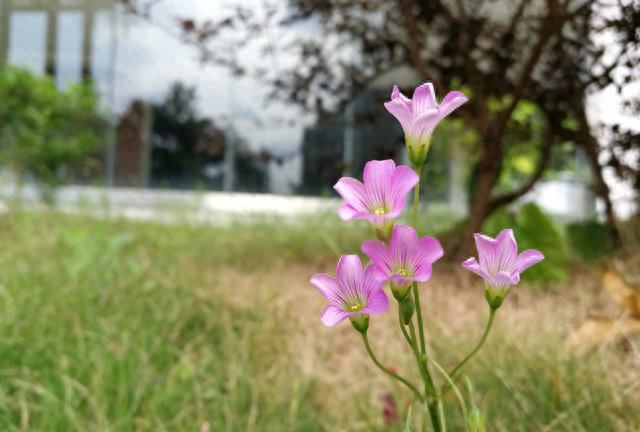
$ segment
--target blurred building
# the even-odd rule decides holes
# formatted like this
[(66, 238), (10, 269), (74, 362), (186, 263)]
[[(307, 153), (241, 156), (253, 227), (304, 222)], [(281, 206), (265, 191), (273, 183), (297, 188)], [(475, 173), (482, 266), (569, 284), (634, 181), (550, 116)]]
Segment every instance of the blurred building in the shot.
[[(252, 151), (231, 128), (217, 129), (207, 119), (196, 116), (195, 95), (191, 95), (191, 100), (176, 101), (192, 105), (183, 107), (190, 116), (188, 123), (181, 122), (178, 118), (186, 113), (161, 111), (163, 107), (136, 95), (119, 108), (116, 99), (117, 88), (132, 74), (142, 74), (126, 65), (117, 66), (118, 49), (126, 48), (118, 36), (126, 32), (120, 8), (114, 0), (0, 0), (0, 67), (11, 64), (25, 68), (37, 75), (51, 75), (59, 90), (84, 80), (92, 80), (102, 96), (102, 104), (109, 112), (110, 130), (99, 131), (104, 138), (104, 150), (95, 155), (102, 168), (99, 174), (107, 185), (125, 187), (158, 187), (188, 189), (199, 188), (234, 191), (268, 192), (267, 158), (264, 151)], [(77, 183), (93, 183), (97, 179), (84, 176), (76, 176)], [(185, 95), (192, 86), (190, 81), (182, 84)]]
[[(113, 9), (115, 3), (110, 0), (0, 0), (0, 64), (5, 66), (12, 56), (19, 56), (20, 53), (11, 52), (12, 44), (11, 38), (21, 16), (31, 15), (34, 20), (41, 22), (44, 29), (44, 48), (42, 53), (34, 53), (35, 55), (44, 54), (44, 72), (57, 77), (59, 65), (69, 51), (70, 46), (63, 46), (64, 38), (63, 34), (71, 24), (68, 17), (73, 17), (73, 21), (80, 22), (81, 31), (80, 50), (80, 62), (81, 76), (85, 78), (92, 77), (92, 57), (94, 24), (96, 15), (100, 12)], [(30, 37), (37, 38), (39, 32), (35, 32)]]

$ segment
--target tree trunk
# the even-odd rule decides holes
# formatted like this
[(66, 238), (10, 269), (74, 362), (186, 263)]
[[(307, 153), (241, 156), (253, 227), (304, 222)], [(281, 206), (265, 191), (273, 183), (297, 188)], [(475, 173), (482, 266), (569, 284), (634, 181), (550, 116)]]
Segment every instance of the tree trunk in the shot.
[(576, 107), (576, 112), (580, 126), (581, 143), (585, 151), (592, 172), (594, 177), (593, 188), (595, 194), (603, 200), (605, 204), (605, 212), (607, 223), (616, 247), (622, 246), (622, 239), (617, 224), (614, 210), (610, 195), (610, 190), (603, 177), (602, 168), (598, 159), (600, 151), (599, 144), (596, 138), (592, 135), (590, 127), (587, 120), (584, 105)]
[(478, 167), (478, 176), (473, 191), (473, 197), (470, 208), (469, 217), (461, 238), (456, 248), (452, 257), (454, 261), (461, 261), (467, 258), (471, 253), (474, 243), (473, 238), (473, 234), (481, 231), (482, 224), (488, 215), (489, 211), (492, 190), (498, 179), (503, 153), (501, 144), (498, 139), (493, 138), (493, 135), (487, 134), (483, 139), (483, 145), (484, 155)]

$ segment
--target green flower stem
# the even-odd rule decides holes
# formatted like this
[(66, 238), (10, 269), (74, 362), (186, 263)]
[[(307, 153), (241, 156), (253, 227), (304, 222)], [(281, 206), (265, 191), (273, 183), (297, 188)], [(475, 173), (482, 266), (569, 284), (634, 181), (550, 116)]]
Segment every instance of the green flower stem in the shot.
[(412, 227), (415, 228), (416, 226), (417, 220), (418, 206), (420, 186), (420, 179), (421, 167), (416, 167), (418, 168), (414, 168), (416, 173), (418, 176), (418, 182), (415, 187), (414, 190), (413, 215), (412, 218)]
[[(422, 358), (418, 350), (416, 342), (413, 343), (412, 348), (425, 384), (425, 397), (429, 395), (435, 398), (436, 394), (435, 386), (427, 367), (427, 363)], [(423, 421), (423, 431), (426, 431), (426, 414), (429, 413), (432, 425), (435, 431), (439, 430), (439, 419), (437, 411), (437, 407), (432, 399), (427, 405), (425, 402), (425, 421)], [(409, 326), (412, 339), (415, 341), (416, 337), (413, 322), (409, 322)]]
[(412, 428), (411, 429), (412, 419), (412, 414), (413, 406), (416, 400), (415, 395), (413, 396), (409, 405), (406, 419), (404, 429), (403, 427), (403, 432), (411, 432)]
[(481, 339), (478, 344), (470, 354), (466, 357), (453, 369), (449, 375), (453, 378), (457, 372), (463, 367), (466, 362), (470, 359), (478, 352), (485, 342), (492, 326), (493, 321), (495, 316), (496, 309), (491, 308), (489, 319), (488, 321)]
[(455, 392), (461, 406), (464, 418), (466, 423), (468, 417), (468, 413), (467, 408), (462, 395), (450, 376), (434, 359), (427, 355), (424, 355), (424, 358), (429, 362), (433, 364), (436, 368), (443, 376), (448, 383)]
[(442, 399), (440, 397), (437, 399), (438, 409), (438, 416), (440, 420), (440, 431), (442, 432), (446, 432), (446, 424), (443, 405)]
[[(441, 428), (441, 424), (438, 411), (438, 406), (436, 400), (434, 400), (428, 404), (427, 408), (430, 415), (434, 431), (439, 431)], [(425, 424), (424, 430), (426, 430), (426, 421)]]
[(420, 304), (417, 282), (413, 282), (413, 292), (415, 304), (416, 314), (418, 326), (420, 341), (420, 350), (421, 354), (426, 354), (425, 338), (424, 336), (423, 323)]
[[(424, 333), (424, 329), (417, 283), (413, 282), (413, 293), (415, 304), (417, 321), (420, 340), (420, 353), (426, 354), (426, 347)], [(412, 222), (412, 227), (416, 229), (417, 220), (420, 185), (420, 180), (421, 166), (413, 167), (419, 179), (414, 190), (414, 196)], [(425, 372), (427, 390), (435, 396), (435, 388), (427, 367), (426, 363), (423, 363), (422, 359), (417, 358), (420, 370)], [(437, 407), (434, 402), (430, 402), (427, 407), (431, 418), (431, 421), (435, 431), (439, 430), (441, 424), (438, 417)], [(426, 420), (423, 424), (423, 430), (426, 430)], [(414, 342), (417, 350), (417, 342), (414, 335)], [(410, 330), (412, 325), (411, 322)]]
[(413, 385), (405, 379), (396, 374), (385, 367), (379, 362), (373, 353), (369, 344), (368, 338), (366, 333), (361, 333), (362, 335), (365, 346), (368, 353), (375, 365), (384, 372), (407, 386), (420, 401), (424, 401), (423, 397), (414, 385)]
[[(422, 357), (417, 348), (415, 341), (412, 347), (415, 356), (426, 387), (426, 394), (433, 396), (435, 396), (435, 386), (426, 366), (426, 364), (422, 361)], [(414, 326), (412, 321), (409, 324), (410, 333), (412, 340), (416, 341), (415, 330)]]
[[(426, 350), (422, 317), (417, 283), (413, 282), (413, 292), (415, 303), (417, 320), (420, 339), (420, 351), (422, 354), (426, 354)], [(418, 182), (414, 189), (413, 215), (412, 218), (412, 227), (416, 229), (419, 199), (420, 187), (420, 180), (421, 166), (418, 167), (414, 167), (416, 173), (418, 177)]]

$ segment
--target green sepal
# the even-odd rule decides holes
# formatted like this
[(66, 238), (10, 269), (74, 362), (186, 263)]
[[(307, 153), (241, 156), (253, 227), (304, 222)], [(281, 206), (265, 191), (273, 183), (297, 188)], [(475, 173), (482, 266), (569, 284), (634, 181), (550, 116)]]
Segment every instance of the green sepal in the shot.
[(491, 309), (496, 310), (501, 306), (508, 292), (508, 291), (500, 295), (496, 293), (488, 286), (485, 290), (485, 297)]
[(370, 222), (370, 226), (372, 230), (378, 239), (388, 246), (391, 238), (393, 234), (394, 226), (394, 219), (390, 218), (386, 219), (384, 223), (380, 225), (375, 225)]
[(411, 285), (399, 286), (391, 281), (390, 286), (392, 294), (397, 301), (401, 304), (410, 292)]
[(370, 318), (370, 314), (356, 314), (348, 317), (351, 323), (355, 330), (363, 334), (367, 332), (369, 326)]
[(410, 139), (405, 135), (405, 140), (407, 147), (407, 151), (411, 162), (416, 170), (420, 168), (424, 163), (426, 159), (430, 145), (431, 137), (424, 143), (412, 143)]

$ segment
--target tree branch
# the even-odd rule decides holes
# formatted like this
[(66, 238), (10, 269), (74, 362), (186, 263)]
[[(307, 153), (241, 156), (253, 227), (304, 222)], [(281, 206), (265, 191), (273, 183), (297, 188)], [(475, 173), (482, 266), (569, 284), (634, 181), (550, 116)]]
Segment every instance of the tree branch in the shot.
[(572, 12), (568, 12), (563, 6), (558, 4), (558, 0), (548, 0), (547, 4), (548, 8), (547, 14), (539, 30), (539, 38), (532, 50), (527, 60), (520, 76), (516, 83), (512, 100), (508, 107), (501, 111), (498, 115), (497, 126), (499, 130), (503, 130), (515, 108), (519, 102), (531, 81), (533, 71), (552, 36), (556, 35), (556, 30), (581, 12), (583, 8), (589, 6), (589, 1), (582, 5)]
[(528, 193), (541, 178), (551, 159), (551, 151), (554, 140), (553, 135), (550, 128), (547, 126), (540, 151), (540, 155), (536, 169), (527, 182), (514, 192), (497, 197), (491, 200), (487, 207), (487, 216), (491, 214), (500, 207), (510, 204), (525, 194)]
[[(420, 41), (423, 40), (421, 33), (412, 10), (413, 0), (400, 0), (400, 9), (406, 22), (408, 31), (408, 46), (410, 59), (411, 63), (415, 69), (422, 78), (433, 82), (436, 87), (442, 91), (446, 92), (450, 91), (449, 87), (443, 82), (430, 70), (422, 59), (420, 54), (422, 49)], [(455, 112), (462, 118), (473, 128), (477, 130), (482, 126), (478, 118), (474, 117), (466, 109), (462, 109)]]
[(553, 30), (555, 26), (554, 24), (557, 19), (555, 8), (550, 6), (556, 1), (550, 0), (548, 13), (539, 29), (539, 37), (531, 52), (515, 85), (512, 100), (508, 107), (501, 111), (498, 115), (497, 122), (497, 126), (499, 130), (503, 130), (507, 123), (512, 113), (522, 97), (531, 80), (531, 75), (541, 56), (546, 46), (555, 32)]

